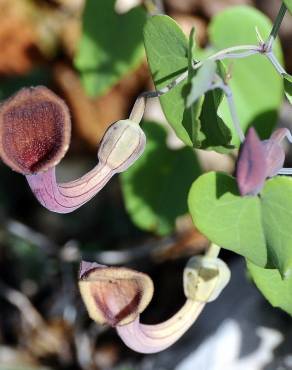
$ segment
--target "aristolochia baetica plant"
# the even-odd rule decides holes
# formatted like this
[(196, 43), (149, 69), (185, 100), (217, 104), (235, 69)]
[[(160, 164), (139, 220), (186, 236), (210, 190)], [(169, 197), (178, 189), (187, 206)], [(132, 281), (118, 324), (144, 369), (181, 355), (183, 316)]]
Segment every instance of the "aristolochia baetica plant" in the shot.
[(145, 309), (151, 300), (153, 293), (153, 283), (148, 275), (123, 267), (109, 267), (95, 263), (82, 262), (80, 267), (79, 284), (81, 295), (91, 318), (99, 324), (107, 324), (115, 328), (120, 337), (129, 348), (141, 353), (155, 353), (166, 349), (178, 340), (196, 320), (207, 303), (216, 299), (230, 280), (230, 272), (226, 264), (216, 256), (206, 256), (191, 257), (184, 271), (183, 283), (186, 302), (176, 314), (165, 322), (153, 325), (147, 325), (140, 323), (140, 315)]
[[(148, 41), (145, 46), (150, 68), (156, 85), (157, 59), (160, 50), (152, 50), (153, 34), (159, 39), (163, 25), (167, 54), (169, 47), (168, 43), (171, 38), (176, 40), (183, 64), (171, 73), (176, 79), (153, 92), (142, 93), (137, 99), (129, 118), (113, 123), (105, 133), (98, 148), (98, 163), (93, 169), (79, 179), (65, 183), (57, 183), (55, 168), (68, 150), (71, 132), (71, 118), (65, 102), (44, 86), (23, 89), (0, 105), (0, 155), (3, 161), (14, 170), (26, 176), (28, 183), (39, 202), (49, 210), (60, 213), (72, 212), (84, 204), (101, 190), (114, 175), (128, 169), (143, 153), (146, 141), (145, 135), (139, 124), (144, 114), (146, 99), (163, 96), (182, 83), (188, 81), (189, 92), (184, 103), (176, 104), (182, 97), (174, 94), (175, 99), (167, 106), (171, 113), (179, 109), (180, 113), (174, 119), (179, 137), (193, 147), (199, 148), (207, 136), (223, 136), (218, 146), (227, 150), (233, 149), (232, 136), (217, 111), (224, 93), (234, 127), (242, 144), (238, 159), (236, 175), (240, 194), (244, 199), (230, 192), (235, 179), (227, 177), (222, 189), (212, 182), (208, 192), (209, 206), (214, 209), (207, 215), (211, 217), (214, 210), (223, 209), (226, 213), (223, 223), (217, 230), (211, 230), (209, 239), (214, 242), (205, 256), (192, 257), (184, 270), (183, 284), (186, 302), (174, 316), (165, 322), (153, 325), (145, 325), (140, 322), (140, 316), (150, 302), (153, 294), (153, 282), (146, 274), (123, 267), (109, 267), (95, 263), (81, 262), (79, 281), (80, 292), (90, 317), (100, 324), (107, 324), (115, 328), (125, 344), (136, 351), (144, 353), (155, 353), (168, 347), (180, 338), (196, 320), (207, 303), (216, 299), (230, 279), (230, 271), (224, 262), (218, 258), (219, 248), (216, 244), (233, 244), (237, 242), (226, 240), (224, 233), (228, 231), (235, 215), (246, 205), (254, 212), (254, 217), (261, 215), (257, 225), (260, 232), (253, 233), (250, 242), (256, 237), (258, 250), (251, 252), (241, 245), (241, 237), (236, 237), (240, 242), (236, 249), (264, 270), (267, 264), (268, 247), (278, 243), (277, 237), (271, 237), (269, 227), (264, 228), (262, 220), (267, 201), (260, 206), (259, 197), (253, 197), (261, 192), (267, 179), (279, 174), (292, 174), (292, 169), (283, 167), (285, 154), (281, 144), (285, 137), (292, 143), (292, 136), (287, 129), (277, 129), (268, 140), (261, 141), (252, 127), (245, 138), (231, 89), (228, 84), (232, 74), (230, 69), (226, 70), (221, 62), (226, 59), (239, 59), (260, 55), (266, 58), (287, 83), (291, 83), (292, 79), (281, 65), (273, 51), (273, 45), (287, 8), (283, 3), (268, 39), (264, 41), (257, 30), (258, 44), (230, 46), (200, 61), (193, 59), (192, 31), (188, 50), (186, 39), (179, 28), (169, 17), (155, 18), (153, 24), (148, 22)], [(204, 202), (201, 214), (193, 211), (195, 222), (205, 230), (210, 220), (205, 221), (206, 201), (202, 196)], [(229, 214), (225, 207), (236, 203), (235, 212)], [(191, 116), (191, 128), (183, 121), (186, 114)], [(291, 99), (291, 85), (285, 94)], [(203, 109), (204, 100), (209, 92), (212, 105), (207, 98)], [(195, 210), (200, 207), (201, 199), (195, 203)], [(212, 140), (205, 148), (213, 149)], [(250, 220), (242, 218), (244, 227)], [(275, 269), (282, 266), (276, 260)], [(158, 80), (165, 80), (166, 76), (160, 76)], [(211, 108), (214, 114), (206, 115)], [(211, 126), (204, 131), (201, 126)], [(229, 249), (234, 250), (234, 245), (229, 245)], [(221, 220), (217, 216), (214, 223)], [(240, 231), (238, 227), (230, 230)], [(217, 124), (217, 130), (212, 131)]]

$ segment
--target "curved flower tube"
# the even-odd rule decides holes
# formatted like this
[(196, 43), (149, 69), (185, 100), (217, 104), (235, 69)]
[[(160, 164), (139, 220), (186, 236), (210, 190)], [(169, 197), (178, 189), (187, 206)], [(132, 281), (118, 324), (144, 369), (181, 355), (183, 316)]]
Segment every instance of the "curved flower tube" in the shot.
[(39, 201), (43, 206), (52, 211), (60, 213), (68, 213), (74, 211), (95, 196), (106, 184), (114, 174), (124, 171), (134, 162), (138, 159), (144, 150), (146, 142), (145, 134), (135, 122), (127, 120), (117, 122), (109, 127), (102, 140), (98, 150), (98, 158), (99, 162), (96, 167), (84, 176), (77, 180), (65, 183), (57, 183), (54, 167), (44, 173), (40, 173), (26, 176), (28, 182), (32, 190)]
[(140, 324), (140, 314), (146, 307), (150, 301), (153, 293), (153, 284), (150, 278), (146, 275), (129, 269), (109, 267), (83, 262), (81, 268), (79, 285), (81, 294), (90, 316), (98, 323), (107, 323), (116, 328), (117, 332), (125, 344), (130, 348), (141, 353), (155, 353), (166, 349), (178, 340), (190, 327), (196, 320), (202, 311), (206, 303), (216, 299), (227, 284), (230, 278), (230, 271), (223, 261), (215, 257), (204, 256), (206, 257), (193, 257), (187, 265), (184, 271), (184, 290), (187, 298), (185, 303), (179, 311), (171, 318), (162, 323), (153, 325)]
[(187, 300), (182, 309), (172, 318), (161, 324), (153, 325), (145, 325), (140, 323), (140, 318), (138, 317), (132, 322), (127, 325), (116, 327), (117, 332), (123, 341), (128, 347), (137, 352), (146, 354), (155, 353), (165, 350), (173, 344), (193, 325), (205, 306), (206, 303)]
[(137, 100), (131, 113), (130, 119), (118, 121), (111, 125), (106, 132), (98, 148), (98, 163), (96, 167), (79, 179), (65, 183), (58, 183), (56, 179), (55, 168), (67, 151), (70, 143), (71, 123), (69, 111), (64, 101), (48, 89), (42, 86), (23, 89), (6, 101), (0, 107), (0, 154), (3, 161), (14, 170), (25, 175), (30, 186), (36, 197), (43, 206), (52, 211), (60, 213), (68, 213), (74, 211), (88, 201), (101, 190), (114, 174), (124, 171), (134, 162), (138, 159), (144, 150), (146, 142), (146, 137), (139, 125), (145, 109), (146, 98), (142, 97)]

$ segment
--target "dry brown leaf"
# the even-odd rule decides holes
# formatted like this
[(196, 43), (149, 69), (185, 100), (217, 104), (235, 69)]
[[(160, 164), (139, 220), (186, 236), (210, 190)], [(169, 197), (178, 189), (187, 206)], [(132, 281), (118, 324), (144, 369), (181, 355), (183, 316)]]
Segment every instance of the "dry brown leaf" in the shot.
[(8, 75), (9, 74), (23, 74), (28, 72), (32, 67), (37, 55), (37, 38), (33, 24), (29, 19), (32, 11), (27, 1), (12, 0), (0, 0), (0, 42), (1, 46), (0, 63), (0, 74)]

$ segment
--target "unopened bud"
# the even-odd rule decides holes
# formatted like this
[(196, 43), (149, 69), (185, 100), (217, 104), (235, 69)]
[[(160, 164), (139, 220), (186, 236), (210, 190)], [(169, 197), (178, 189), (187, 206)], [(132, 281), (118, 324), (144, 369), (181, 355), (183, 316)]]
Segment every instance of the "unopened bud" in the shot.
[(267, 174), (267, 155), (264, 146), (260, 140), (254, 128), (252, 126), (248, 131), (247, 135), (240, 152), (237, 164), (236, 178), (240, 193), (242, 196), (249, 195), (257, 195), (261, 190), (265, 182)]
[(200, 302), (209, 302), (213, 301), (217, 298), (228, 283), (230, 279), (230, 271), (227, 265), (221, 260), (222, 259), (202, 256), (191, 257), (185, 268), (183, 280), (184, 284), (184, 292), (187, 298)]
[(145, 134), (138, 124), (130, 120), (120, 120), (111, 125), (106, 132), (101, 142), (98, 152), (98, 157), (100, 162), (106, 165), (117, 173), (124, 171), (134, 162), (140, 157), (144, 150), (146, 142)]

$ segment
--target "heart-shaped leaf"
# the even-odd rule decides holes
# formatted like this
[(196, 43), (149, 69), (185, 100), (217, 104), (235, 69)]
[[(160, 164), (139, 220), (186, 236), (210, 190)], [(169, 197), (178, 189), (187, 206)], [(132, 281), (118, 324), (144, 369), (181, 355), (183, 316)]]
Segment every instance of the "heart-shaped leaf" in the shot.
[(292, 236), (291, 232), (292, 218), (292, 179), (288, 177), (280, 176), (267, 181), (263, 190), (261, 193), (261, 200), (263, 227), (271, 261), (275, 267), (279, 269), (284, 279), (292, 273)]
[(144, 55), (142, 33), (143, 28), (146, 18), (146, 13), (142, 7), (137, 7), (122, 15), (115, 12), (114, 7), (116, 0), (86, 0), (83, 15), (83, 27), (81, 41), (74, 61), (77, 68), (81, 74), (81, 79), (88, 94), (94, 96), (104, 94), (126, 74), (137, 67), (142, 62)]
[(233, 251), (243, 256), (260, 267), (273, 266), (279, 270), (283, 278), (287, 278), (292, 272), (292, 237), (289, 232), (292, 222), (292, 179), (280, 176), (271, 179), (267, 181), (259, 197), (255, 196), (240, 197), (235, 180), (231, 177), (220, 173), (211, 172), (201, 176), (192, 186), (189, 195), (189, 207), (195, 226), (213, 242), (225, 248)]
[(262, 293), (272, 306), (280, 308), (285, 311), (292, 316), (292, 276), (284, 280), (282, 278), (278, 270), (274, 269), (265, 269), (248, 262), (247, 264), (248, 270), (257, 287)]
[(189, 209), (196, 227), (212, 241), (222, 247), (238, 253), (258, 265), (265, 266), (267, 262), (267, 250), (262, 227), (260, 201), (258, 197), (240, 197), (235, 179), (225, 174), (221, 173), (210, 172), (199, 177), (193, 184), (190, 191), (188, 201)]

